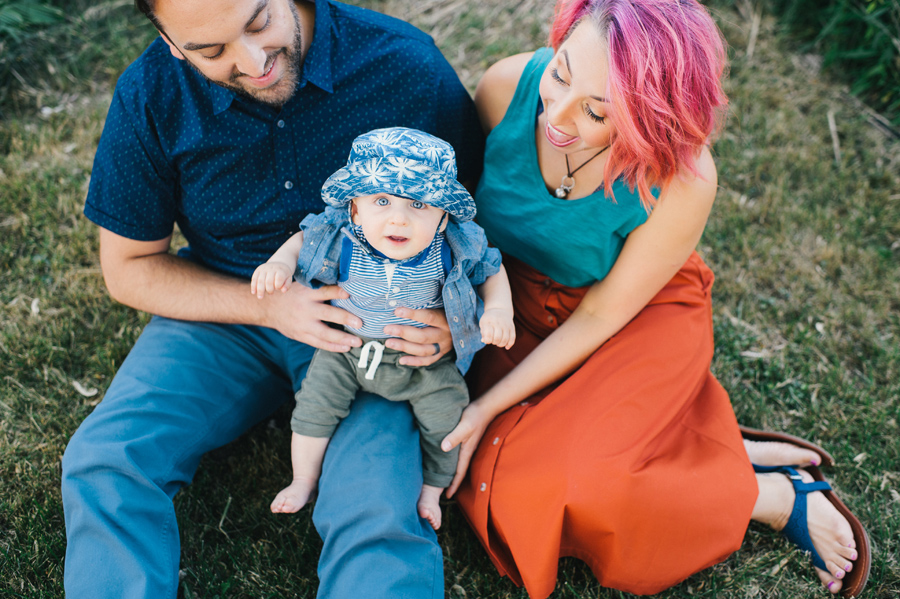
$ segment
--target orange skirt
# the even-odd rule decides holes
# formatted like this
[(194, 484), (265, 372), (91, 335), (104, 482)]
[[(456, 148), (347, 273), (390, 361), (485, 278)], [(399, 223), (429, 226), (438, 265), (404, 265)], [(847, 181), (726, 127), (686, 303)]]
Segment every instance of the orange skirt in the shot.
[[(471, 463), (468, 477), (457, 496), (460, 506), (500, 573), (525, 586), (531, 599), (545, 599), (555, 588), (559, 557), (579, 557), (590, 566), (601, 585), (637, 594), (657, 593), (722, 560), (741, 545), (757, 496), (757, 485), (727, 393), (709, 371), (713, 350), (710, 291), (714, 276), (695, 252), (667, 285), (630, 323), (602, 346), (573, 374), (499, 415), (488, 428)], [(588, 289), (563, 287), (516, 259), (505, 257), (516, 306), (517, 341), (510, 351), (491, 346), (480, 351), (469, 376), (475, 398), (506, 374), (573, 312)]]

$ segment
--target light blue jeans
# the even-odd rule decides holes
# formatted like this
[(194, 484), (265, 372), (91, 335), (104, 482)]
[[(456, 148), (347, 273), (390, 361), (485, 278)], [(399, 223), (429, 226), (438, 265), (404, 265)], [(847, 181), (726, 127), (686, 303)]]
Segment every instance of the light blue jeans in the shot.
[[(181, 487), (191, 482), (202, 454), (229, 443), (294, 396), (309, 363), (314, 349), (289, 340), (273, 330), (258, 327), (187, 322), (156, 317), (149, 323), (112, 382), (104, 398), (71, 439), (63, 458), (62, 491), (68, 542), (65, 565), (65, 588), (68, 599), (174, 599), (177, 594), (180, 544), (172, 498)], [(325, 457), (313, 519), (324, 544), (318, 568), (320, 598), (368, 597), (434, 599), (443, 597), (442, 554), (433, 530), (417, 515), (416, 504), (423, 480), (418, 434), (408, 405), (370, 395), (359, 397), (333, 437)]]

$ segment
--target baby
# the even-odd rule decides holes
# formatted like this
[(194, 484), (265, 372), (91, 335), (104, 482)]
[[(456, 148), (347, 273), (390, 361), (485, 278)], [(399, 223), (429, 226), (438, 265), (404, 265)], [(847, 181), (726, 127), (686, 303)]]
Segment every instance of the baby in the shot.
[[(252, 274), (251, 292), (261, 298), (278, 290), (286, 291), (294, 276), (305, 285), (338, 284), (351, 296), (331, 303), (357, 315), (363, 323), (360, 329), (347, 329), (362, 338), (363, 346), (342, 354), (317, 350), (299, 392), (291, 423), (292, 483), (277, 494), (271, 505), (272, 512), (294, 513), (305, 505), (316, 488), (327, 443), (358, 391), (368, 391), (395, 401), (409, 401), (420, 432), (423, 461), (424, 483), (417, 505), (419, 514), (437, 530), (441, 524), (440, 495), (454, 478), (459, 449), (441, 451), (441, 440), (454, 429), (469, 399), (463, 376), (478, 348), (488, 343), (508, 348), (514, 344), (513, 310), (508, 280), (498, 250), (488, 247), (483, 230), (471, 221), (476, 213), (473, 198), (456, 179), (455, 155), (450, 144), (418, 130), (393, 128), (371, 131), (355, 139), (347, 164), (326, 181), (321, 192), (327, 207), (324, 213), (306, 216), (296, 234)], [(416, 309), (444, 308), (455, 349), (430, 366), (412, 367), (397, 363), (403, 353), (384, 347), (384, 326), (398, 324), (425, 327), (423, 323), (398, 317), (393, 312), (400, 306)], [(476, 286), (485, 306), (479, 321)]]

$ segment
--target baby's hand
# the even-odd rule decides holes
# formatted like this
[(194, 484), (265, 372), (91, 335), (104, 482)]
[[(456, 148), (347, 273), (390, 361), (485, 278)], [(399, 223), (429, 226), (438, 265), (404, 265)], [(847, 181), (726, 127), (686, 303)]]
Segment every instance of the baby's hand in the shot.
[(508, 349), (512, 347), (515, 341), (515, 327), (513, 321), (513, 315), (511, 311), (499, 308), (486, 309), (480, 321), (480, 328), (482, 336), (482, 342), (486, 344), (491, 344)]
[(254, 272), (251, 279), (251, 293), (262, 299), (266, 293), (272, 294), (279, 289), (283, 292), (286, 292), (292, 281), (293, 269), (289, 266), (281, 262), (268, 262), (259, 266)]

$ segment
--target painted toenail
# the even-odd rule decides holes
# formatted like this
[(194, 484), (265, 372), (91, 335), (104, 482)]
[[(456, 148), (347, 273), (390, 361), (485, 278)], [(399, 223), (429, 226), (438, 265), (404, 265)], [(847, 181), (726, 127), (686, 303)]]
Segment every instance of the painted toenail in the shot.
[(811, 464), (814, 466), (819, 466), (820, 464), (819, 459), (817, 458), (815, 458), (811, 460)]
[(844, 566), (844, 570), (848, 572), (850, 572), (852, 568), (852, 565), (850, 564), (848, 564)]
[(828, 589), (831, 590), (832, 585), (836, 584), (835, 581), (830, 581), (827, 586)]
[(844, 577), (845, 573), (843, 570), (839, 570), (834, 573), (835, 578), (841, 579)]
[(858, 555), (855, 551), (851, 554), (851, 558), (849, 558), (853, 560), (857, 559)]

